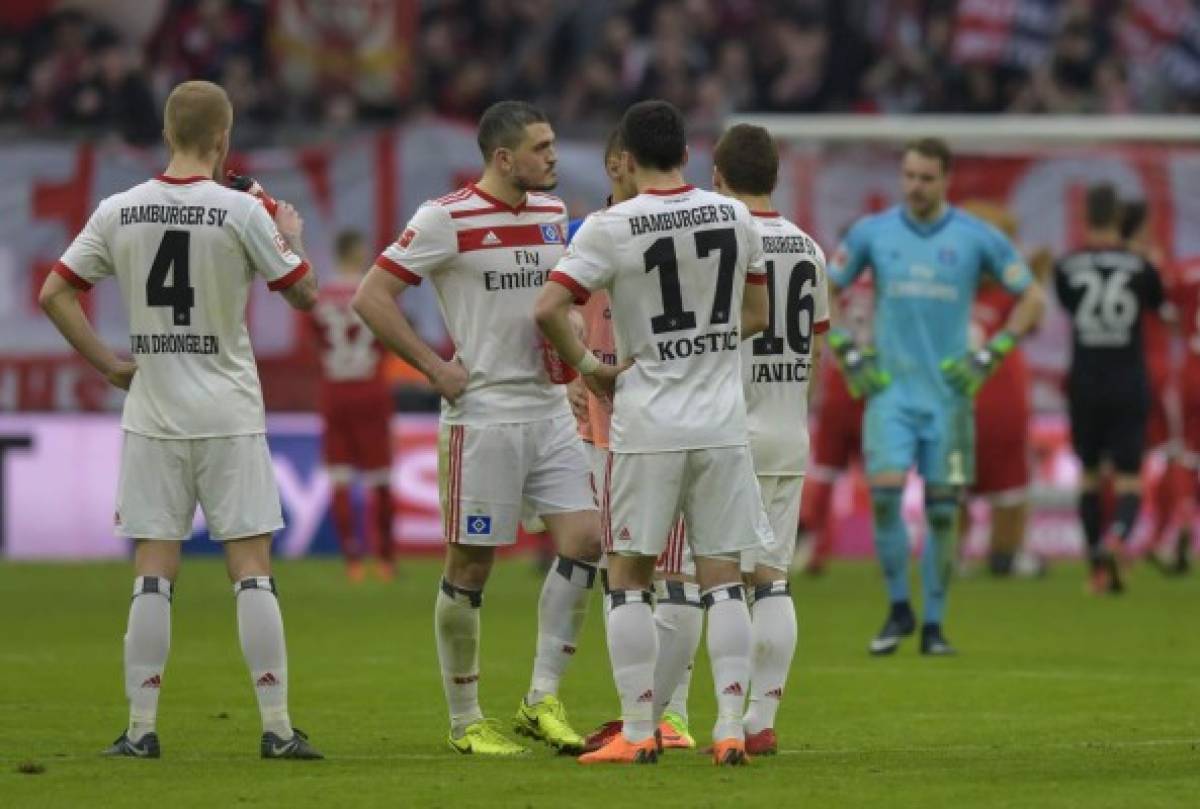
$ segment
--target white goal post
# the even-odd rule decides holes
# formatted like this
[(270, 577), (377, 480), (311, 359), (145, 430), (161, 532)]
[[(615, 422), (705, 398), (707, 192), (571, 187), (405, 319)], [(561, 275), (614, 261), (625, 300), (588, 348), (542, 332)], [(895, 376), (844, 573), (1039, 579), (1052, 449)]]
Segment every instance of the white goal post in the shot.
[(1118, 143), (1200, 144), (1200, 122), (1192, 116), (977, 115), (762, 114), (732, 115), (726, 124), (747, 123), (765, 127), (781, 140), (797, 144), (807, 141), (896, 142), (932, 135), (944, 138), (952, 144), (1015, 146), (1058, 144), (1077, 146)]

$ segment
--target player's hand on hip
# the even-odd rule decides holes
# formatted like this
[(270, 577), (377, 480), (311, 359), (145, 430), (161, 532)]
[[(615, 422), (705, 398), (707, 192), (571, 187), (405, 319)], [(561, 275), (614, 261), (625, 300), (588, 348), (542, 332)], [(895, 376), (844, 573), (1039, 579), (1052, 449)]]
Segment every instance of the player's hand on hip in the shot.
[(610, 365), (603, 362), (593, 373), (581, 375), (589, 390), (606, 402), (611, 402), (615, 392), (617, 377), (633, 365), (633, 359), (627, 359), (619, 365)]
[(468, 383), (469, 375), (467, 369), (457, 357), (447, 362), (443, 362), (430, 381), (436, 391), (452, 405), (462, 394)]
[(303, 228), (303, 220), (296, 208), (288, 202), (280, 201), (274, 219), (281, 234), (291, 243), (296, 243), (301, 239)]
[(133, 361), (119, 360), (115, 366), (105, 374), (106, 380), (112, 385), (123, 390), (129, 390), (137, 370), (137, 366)]

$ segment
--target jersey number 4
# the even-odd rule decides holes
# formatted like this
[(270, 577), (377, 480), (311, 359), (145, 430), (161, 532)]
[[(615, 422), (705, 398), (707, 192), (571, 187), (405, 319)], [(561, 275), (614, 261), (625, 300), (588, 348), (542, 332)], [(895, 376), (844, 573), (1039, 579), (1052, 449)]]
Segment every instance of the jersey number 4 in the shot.
[[(189, 260), (190, 232), (181, 230), (166, 230), (152, 263), (146, 284), (147, 305), (154, 307), (171, 307), (175, 326), (189, 326), (191, 322), (191, 310), (195, 304), (195, 291), (190, 282)], [(168, 286), (168, 275), (171, 281)]]
[[(812, 261), (802, 260), (793, 266), (787, 284), (784, 318), (784, 327), (787, 347), (797, 354), (806, 355), (810, 353), (815, 309), (814, 293), (817, 281), (817, 267)], [(764, 332), (752, 341), (752, 350), (756, 356), (784, 354), (785, 342), (776, 332), (778, 310), (775, 289), (775, 263), (768, 260), (765, 265), (767, 272), (767, 286), (769, 297), (769, 315), (768, 324)]]

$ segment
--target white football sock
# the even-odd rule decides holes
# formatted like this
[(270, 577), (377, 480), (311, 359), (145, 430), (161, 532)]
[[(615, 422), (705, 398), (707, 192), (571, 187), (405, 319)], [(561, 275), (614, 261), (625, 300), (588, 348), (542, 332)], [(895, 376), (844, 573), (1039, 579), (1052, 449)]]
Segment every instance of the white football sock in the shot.
[[(691, 583), (659, 581), (656, 585), (657, 602), (655, 608), (655, 620), (658, 638), (658, 654), (655, 671), (655, 723), (659, 721), (664, 710), (670, 707), (686, 719), (687, 715), (686, 703), (691, 668), (703, 631), (704, 614), (697, 586)], [(675, 710), (678, 695), (684, 710)]]
[(288, 685), (287, 658), (282, 619), (273, 578), (265, 576), (244, 578), (234, 585), (239, 633), (243, 654), (250, 671), (256, 694), (264, 732), (271, 732), (283, 739), (291, 739), (293, 732), (287, 705)]
[(752, 628), (750, 615), (745, 603), (743, 587), (739, 584), (712, 588), (702, 595), (708, 614), (708, 647), (717, 702), (717, 717), (713, 733), (714, 741), (732, 738), (744, 739), (742, 720), (749, 678)]
[(688, 665), (683, 675), (671, 696), (666, 710), (678, 715), (686, 724), (688, 720), (688, 701), (691, 681), (694, 669), (694, 657), (692, 662)]
[(451, 733), (456, 738), (460, 737), (467, 726), (483, 718), (478, 699), (481, 592), (454, 587), (443, 579), (435, 603), (435, 632), (438, 655), (444, 690), (450, 715)]
[(126, 633), (124, 637), (124, 664), (125, 688), (130, 707), (127, 737), (137, 743), (145, 734), (155, 731), (158, 700), (170, 643), (172, 585), (168, 579), (152, 576), (139, 576), (135, 580)]
[(639, 742), (651, 737), (654, 731), (653, 710), (654, 669), (657, 652), (657, 635), (648, 592), (637, 590), (617, 590), (610, 594), (610, 612), (608, 628), (608, 649), (622, 709), (623, 734), (630, 742)]
[(757, 733), (764, 729), (774, 727), (776, 713), (782, 699), (787, 677), (797, 645), (797, 618), (787, 581), (776, 581), (769, 585), (755, 587), (755, 597), (751, 611), (753, 630), (753, 650), (750, 681), (750, 703), (744, 719), (746, 733)]
[(525, 701), (532, 706), (548, 695), (557, 695), (559, 683), (569, 661), (575, 653), (578, 637), (586, 616), (589, 598), (596, 579), (596, 566), (559, 556), (548, 573), (540, 597), (537, 647), (530, 689)]

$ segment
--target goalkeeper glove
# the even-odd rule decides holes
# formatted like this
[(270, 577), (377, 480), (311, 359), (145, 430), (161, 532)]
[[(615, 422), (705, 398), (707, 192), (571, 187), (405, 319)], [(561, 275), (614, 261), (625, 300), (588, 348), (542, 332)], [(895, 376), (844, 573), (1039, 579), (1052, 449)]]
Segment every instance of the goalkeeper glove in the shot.
[(1016, 340), (1009, 332), (1002, 331), (997, 334), (982, 348), (969, 352), (958, 358), (948, 358), (942, 361), (940, 365), (943, 375), (953, 388), (968, 396), (974, 397), (987, 379), (996, 371), (1002, 361), (1016, 346)]
[(891, 383), (891, 377), (888, 372), (878, 367), (877, 354), (872, 347), (859, 348), (848, 333), (835, 329), (830, 332), (827, 338), (830, 347), (846, 381), (848, 389), (854, 398), (870, 397), (884, 390)]

